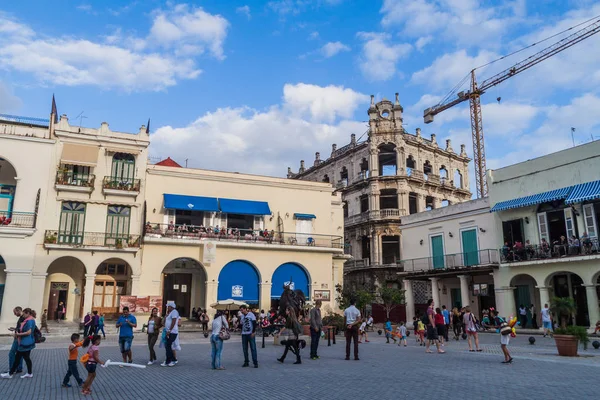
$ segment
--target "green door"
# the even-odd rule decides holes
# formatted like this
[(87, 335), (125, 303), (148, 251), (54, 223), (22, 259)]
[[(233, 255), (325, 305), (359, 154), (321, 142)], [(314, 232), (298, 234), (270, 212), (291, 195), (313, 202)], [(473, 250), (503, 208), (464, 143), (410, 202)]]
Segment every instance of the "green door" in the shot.
[(475, 229), (462, 231), (462, 244), (463, 254), (464, 266), (470, 266), (479, 264), (478, 253), (477, 239), (476, 228)]
[(130, 207), (120, 206), (108, 206), (105, 243), (108, 246), (121, 246), (128, 240), (129, 236), (130, 214)]
[(529, 285), (516, 285), (515, 296), (515, 303), (516, 309), (514, 315), (519, 315), (518, 309), (522, 303), (527, 308), (531, 304), (530, 287)]
[(451, 295), (452, 307), (457, 307), (459, 310), (462, 306), (461, 289), (459, 288), (452, 288), (451, 291)]
[(444, 268), (444, 260), (443, 239), (443, 235), (438, 235), (440, 236), (435, 236), (431, 237), (431, 245), (433, 265), (433, 269), (439, 269)]
[(84, 203), (72, 202), (63, 202), (62, 205), (61, 215), (58, 238), (58, 243), (65, 244), (83, 244), (86, 205)]

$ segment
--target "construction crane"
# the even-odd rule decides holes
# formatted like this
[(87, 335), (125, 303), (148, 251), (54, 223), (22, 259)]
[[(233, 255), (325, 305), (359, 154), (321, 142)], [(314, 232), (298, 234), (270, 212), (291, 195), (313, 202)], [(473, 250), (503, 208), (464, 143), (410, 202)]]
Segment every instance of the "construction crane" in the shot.
[(485, 177), (486, 166), (480, 97), (489, 89), (578, 43), (600, 32), (600, 15), (543, 40), (542, 42), (585, 24), (586, 26), (535, 54), (517, 63), (505, 70), (478, 84), (476, 78), (475, 71), (488, 65), (534, 46), (540, 42), (531, 45), (485, 65), (473, 69), (470, 73), (470, 90), (466, 92), (463, 91), (456, 93), (469, 77), (465, 77), (439, 104), (424, 110), (424, 120), (426, 124), (433, 122), (434, 116), (452, 107), (468, 100), (470, 104), (470, 111), (473, 146), (477, 196), (481, 198), (487, 196), (487, 186)]

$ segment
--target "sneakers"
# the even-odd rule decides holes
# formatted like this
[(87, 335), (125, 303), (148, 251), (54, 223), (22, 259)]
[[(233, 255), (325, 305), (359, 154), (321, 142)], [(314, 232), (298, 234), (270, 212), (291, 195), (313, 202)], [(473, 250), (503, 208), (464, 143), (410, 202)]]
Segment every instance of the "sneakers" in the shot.
[(64, 382), (61, 386), (64, 388), (71, 388), (72, 386), (72, 385), (67, 383), (66, 385)]
[(146, 364), (149, 365), (153, 365), (154, 363), (154, 361), (150, 361)]
[(174, 367), (177, 363), (176, 362), (172, 362), (167, 365), (170, 367)]
[(33, 378), (33, 374), (25, 374), (20, 377), (22, 379), (29, 378)]
[(245, 363), (241, 366), (244, 367), (249, 367), (249, 363)]
[(166, 363), (166, 361), (162, 363), (159, 365), (162, 367), (167, 367), (169, 364)]
[(7, 372), (8, 373), (4, 373), (0, 374), (0, 378), (7, 379), (12, 379), (14, 375), (13, 373), (11, 376), (11, 374)]

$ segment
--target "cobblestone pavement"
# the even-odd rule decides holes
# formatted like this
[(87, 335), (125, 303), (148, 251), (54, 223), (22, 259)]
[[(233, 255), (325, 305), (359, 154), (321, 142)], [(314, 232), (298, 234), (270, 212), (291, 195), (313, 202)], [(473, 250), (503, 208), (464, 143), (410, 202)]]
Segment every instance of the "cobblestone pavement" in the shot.
[[(480, 335), (484, 352), (468, 353), (466, 341), (452, 342), (445, 346), (446, 354), (427, 354), (410, 338), (408, 348), (387, 344), (383, 337), (371, 334), (371, 342), (360, 345), (360, 361), (345, 361), (343, 337), (339, 337), (336, 345), (328, 347), (326, 340), (320, 347), (320, 361), (308, 360), (308, 348), (303, 350), (303, 365), (293, 365), (290, 357), (283, 366), (276, 361), (284, 348), (272, 345), (272, 338), (267, 340), (266, 349), (258, 348), (259, 368), (241, 368), (243, 360), (239, 335), (224, 344), (223, 363), (227, 371), (210, 370), (210, 343), (198, 334), (191, 333), (182, 338), (182, 351), (178, 353), (179, 364), (171, 369), (154, 365), (144, 369), (109, 367), (99, 368), (92, 398), (101, 399), (178, 399), (183, 398), (214, 399), (251, 398), (304, 399), (322, 397), (330, 399), (363, 397), (366, 392), (370, 397), (404, 399), (441, 397), (484, 398), (492, 396), (510, 399), (540, 398), (557, 399), (568, 393), (570, 397), (583, 399), (597, 397), (597, 378), (600, 373), (600, 350), (581, 351), (582, 357), (574, 358), (557, 357), (553, 339), (537, 337), (535, 346), (528, 345), (526, 335), (512, 339), (510, 348), (515, 360), (512, 365), (503, 365), (498, 335), (486, 334)], [(62, 389), (60, 384), (66, 370), (66, 344), (54, 338), (52, 342), (40, 345), (31, 353), (34, 364), (34, 379), (22, 380), (16, 377), (11, 380), (0, 380), (0, 399), (70, 399), (83, 398), (77, 388)], [(143, 342), (146, 337), (140, 333), (134, 341), (134, 362), (145, 364), (148, 352)], [(109, 339), (100, 346), (102, 359), (120, 360), (120, 355), (114, 339)], [(5, 344), (0, 350), (0, 366), (7, 366), (8, 352)], [(164, 349), (159, 349), (159, 358), (164, 358)], [(87, 375), (80, 366), (82, 377)]]

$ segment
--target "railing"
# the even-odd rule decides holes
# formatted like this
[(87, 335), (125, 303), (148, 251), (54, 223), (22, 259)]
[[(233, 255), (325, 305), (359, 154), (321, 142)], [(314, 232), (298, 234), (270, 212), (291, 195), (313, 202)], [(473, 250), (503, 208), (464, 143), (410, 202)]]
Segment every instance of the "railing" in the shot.
[(424, 176), (423, 171), (414, 169), (413, 168), (408, 176), (412, 179), (417, 180), (424, 180)]
[(62, 171), (58, 171), (56, 177), (55, 183), (58, 185), (63, 185), (81, 187), (93, 187), (95, 180), (95, 175), (91, 174), (85, 175), (79, 175), (67, 172)]
[(531, 261), (547, 259), (581, 256), (596, 254), (600, 254), (600, 244), (598, 239), (594, 238), (593, 239), (581, 240), (578, 245), (576, 244), (571, 245), (567, 244), (562, 245), (557, 243), (552, 244), (548, 243), (540, 245), (525, 244), (519, 247), (515, 246), (511, 247), (505, 246), (499, 250), (502, 262), (510, 263), (517, 262)]
[(429, 174), (424, 175), (427, 177), (426, 180), (429, 184), (435, 184), (439, 185), (441, 183), (440, 176), (429, 173)]
[(399, 271), (397, 272), (402, 272), (402, 266), (399, 261), (396, 261), (395, 257), (390, 257), (390, 259), (384, 259), (381, 264), (375, 264), (371, 263), (369, 259), (365, 259), (353, 260), (347, 261), (344, 265), (344, 272), (348, 272), (353, 271), (364, 269), (394, 269)]
[(373, 210), (364, 212), (360, 214), (355, 215), (345, 218), (345, 225), (348, 226), (364, 222), (371, 220), (377, 220), (391, 218), (395, 219), (400, 217), (405, 214), (403, 209), (384, 209), (380, 210)]
[(494, 264), (499, 264), (500, 258), (498, 251), (494, 249), (480, 250), (472, 252), (468, 252), (431, 257), (403, 260), (397, 263), (403, 267), (405, 272), (419, 272), (438, 269), (473, 267)]
[(254, 243), (261, 243), (277, 245), (290, 245), (322, 247), (344, 249), (344, 244), (342, 236), (301, 233), (277, 232), (265, 230), (238, 229), (228, 228), (230, 229), (217, 228), (188, 225), (158, 224), (148, 223), (145, 229), (145, 236), (149, 238), (155, 237), (162, 238), (183, 240), (210, 240), (231, 242)]
[(339, 189), (344, 188), (348, 186), (348, 178), (340, 180), (336, 183), (336, 189)]
[(103, 189), (110, 189), (115, 190), (130, 191), (139, 192), (140, 188), (141, 180), (139, 179), (121, 179), (119, 178), (106, 176), (103, 180)]
[(16, 228), (35, 228), (35, 219), (36, 215), (34, 212), (0, 211), (0, 230), (7, 227)]
[(117, 249), (130, 248), (139, 248), (140, 244), (140, 235), (120, 234), (97, 232), (70, 232), (66, 231), (46, 230), (44, 240), (44, 245), (51, 245), (55, 244), (76, 247), (113, 247)]

